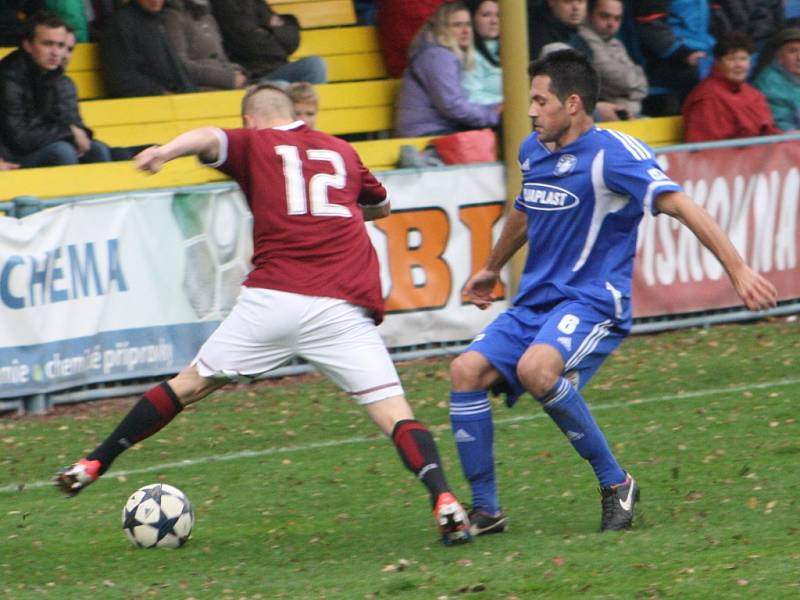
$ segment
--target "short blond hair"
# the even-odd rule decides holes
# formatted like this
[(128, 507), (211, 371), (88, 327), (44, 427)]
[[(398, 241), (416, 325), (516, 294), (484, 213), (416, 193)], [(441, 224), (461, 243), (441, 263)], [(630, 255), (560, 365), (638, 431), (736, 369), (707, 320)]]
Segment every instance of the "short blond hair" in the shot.
[(286, 92), (294, 104), (301, 103), (314, 104), (312, 105), (319, 106), (319, 96), (312, 84), (305, 82), (295, 82), (288, 85), (286, 89)]
[(295, 118), (294, 103), (286, 91), (279, 86), (269, 83), (263, 83), (249, 87), (242, 99), (241, 110), (243, 116), (246, 114), (268, 118), (279, 117)]

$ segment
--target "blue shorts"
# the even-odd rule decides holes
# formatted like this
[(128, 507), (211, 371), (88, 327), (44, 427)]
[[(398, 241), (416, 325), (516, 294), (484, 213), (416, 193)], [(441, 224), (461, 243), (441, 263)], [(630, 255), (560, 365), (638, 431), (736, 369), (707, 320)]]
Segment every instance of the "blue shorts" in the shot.
[(467, 347), (466, 351), (476, 351), (483, 355), (502, 376), (505, 381), (497, 386), (493, 386), (492, 391), (507, 394), (506, 404), (511, 407), (525, 391), (517, 376), (517, 363), (532, 344), (547, 344), (560, 352), (565, 363), (564, 376), (579, 389), (589, 381), (605, 359), (621, 342), (629, 332), (629, 327), (583, 302), (577, 301), (566, 301), (544, 310), (523, 306), (512, 307), (498, 317)]

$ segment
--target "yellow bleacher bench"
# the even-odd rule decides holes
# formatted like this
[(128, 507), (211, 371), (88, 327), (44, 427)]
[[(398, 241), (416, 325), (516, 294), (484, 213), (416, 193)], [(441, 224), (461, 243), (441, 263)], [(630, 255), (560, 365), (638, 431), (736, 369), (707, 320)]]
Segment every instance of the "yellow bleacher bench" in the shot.
[(600, 122), (597, 126), (613, 129), (626, 133), (642, 140), (652, 147), (656, 147), (679, 144), (683, 142), (683, 128), (682, 117), (677, 116), (670, 117), (644, 118), (624, 121)]
[[(93, 129), (97, 138), (113, 146), (129, 146), (150, 143), (163, 143), (178, 133), (197, 127), (209, 125), (224, 127), (241, 127), (240, 105), (243, 90), (222, 91), (139, 98), (84, 101), (80, 103), (81, 113), (87, 125)], [(320, 97), (320, 110), (317, 125), (321, 130), (335, 135), (386, 131), (392, 128), (394, 100), (399, 86), (399, 80), (376, 80), (320, 85), (316, 87)]]
[(270, 0), (269, 5), (278, 14), (292, 14), (296, 16), (303, 29), (355, 24), (356, 16), (352, 0)]
[[(340, 27), (304, 31), (301, 36), (301, 43), (297, 51), (291, 58), (296, 59), (312, 55), (321, 56), (327, 63), (329, 82), (357, 81), (385, 78), (387, 75), (379, 47), (375, 28), (368, 26)], [(105, 93), (100, 63), (100, 54), (98, 45), (93, 43), (76, 44), (72, 61), (67, 72), (76, 84), (80, 99), (90, 99), (103, 98)], [(0, 51), (0, 59), (15, 48), (2, 47)]]

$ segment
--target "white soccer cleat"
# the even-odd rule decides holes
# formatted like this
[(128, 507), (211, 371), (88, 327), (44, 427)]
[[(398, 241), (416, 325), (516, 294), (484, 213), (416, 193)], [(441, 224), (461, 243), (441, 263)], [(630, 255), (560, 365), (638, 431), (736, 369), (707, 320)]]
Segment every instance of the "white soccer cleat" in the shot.
[(64, 467), (57, 472), (53, 479), (53, 484), (63, 492), (66, 497), (72, 497), (77, 494), (84, 488), (99, 478), (100, 474), (101, 464), (99, 460), (80, 459), (80, 461), (68, 467)]
[(470, 542), (472, 538), (470, 531), (470, 524), (468, 516), (466, 512), (451, 492), (445, 492), (439, 495), (434, 510), (434, 514), (441, 536), (442, 543), (446, 545), (452, 545)]

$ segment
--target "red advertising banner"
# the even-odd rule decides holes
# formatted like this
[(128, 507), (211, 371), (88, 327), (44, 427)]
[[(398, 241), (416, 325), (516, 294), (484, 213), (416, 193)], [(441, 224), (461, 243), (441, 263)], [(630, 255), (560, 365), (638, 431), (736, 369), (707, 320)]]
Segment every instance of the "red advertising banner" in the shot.
[[(728, 235), (747, 263), (776, 285), (780, 299), (800, 298), (800, 263), (798, 255), (800, 244), (800, 141), (764, 145), (660, 154), (659, 161), (665, 170), (695, 201), (706, 209)], [(634, 317), (640, 317), (693, 312), (742, 305), (721, 266), (714, 256), (698, 242), (688, 229), (670, 217), (645, 215), (640, 228), (633, 285)]]

